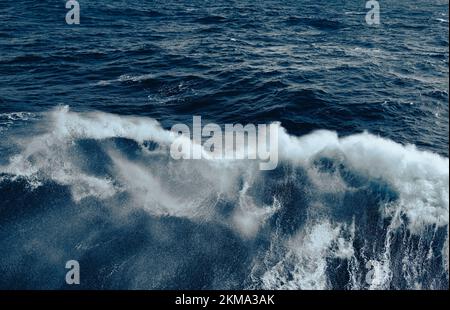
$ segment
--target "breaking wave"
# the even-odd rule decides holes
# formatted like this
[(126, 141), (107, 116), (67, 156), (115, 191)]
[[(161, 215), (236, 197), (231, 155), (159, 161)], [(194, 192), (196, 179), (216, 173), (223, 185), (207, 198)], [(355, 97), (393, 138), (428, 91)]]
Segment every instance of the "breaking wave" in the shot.
[[(223, 274), (210, 265), (210, 278), (201, 280), (201, 288), (328, 289), (332, 288), (353, 289), (448, 289), (449, 160), (439, 155), (418, 149), (413, 145), (403, 145), (366, 132), (343, 137), (332, 131), (317, 131), (301, 137), (290, 136), (281, 126), (279, 132), (279, 165), (274, 171), (260, 171), (257, 164), (251, 161), (209, 160), (172, 160), (169, 155), (169, 147), (175, 136), (151, 118), (122, 116), (98, 112), (82, 113), (71, 112), (68, 107), (61, 107), (38, 120), (47, 127), (42, 133), (31, 137), (14, 137), (11, 155), (0, 164), (0, 193), (8, 193), (13, 188), (34, 192), (50, 186), (46, 199), (66, 189), (70, 192), (70, 202), (62, 200), (67, 206), (72, 204), (89, 212), (96, 208), (105, 208), (122, 222), (117, 226), (136, 223), (123, 220), (144, 213), (155, 228), (156, 222), (179, 218), (178, 225), (196, 225), (199, 229), (197, 242), (190, 239), (193, 247), (203, 248), (210, 227), (219, 227), (225, 237), (220, 242), (238, 248), (240, 260), (228, 265)], [(103, 265), (91, 268), (92, 277), (87, 288), (110, 288), (119, 282), (129, 288), (187, 288), (175, 273), (150, 268), (144, 261), (153, 255), (159, 255), (175, 265), (178, 273), (193, 272), (185, 266), (193, 263), (195, 251), (186, 253), (183, 262), (178, 262), (169, 248), (149, 245), (151, 241), (143, 239), (143, 250), (130, 256), (123, 254), (118, 262), (103, 261)], [(56, 225), (53, 229), (63, 239), (56, 242), (39, 239), (45, 245), (33, 247), (34, 251), (47, 251), (52, 247), (60, 258), (49, 258), (47, 253), (40, 256), (40, 264), (55, 264), (74, 250), (64, 236), (65, 225)], [(97, 242), (110, 244), (114, 239), (104, 240), (95, 229), (79, 232), (80, 243), (75, 246), (78, 256), (87, 260), (95, 253), (112, 251), (96, 247)], [(0, 269), (6, 275), (0, 286), (10, 286), (15, 274), (7, 265), (28, 251), (19, 246), (1, 262)], [(185, 239), (174, 230), (172, 237), (148, 229), (164, 245)], [(41, 226), (50, 215), (34, 215), (33, 225)], [(210, 254), (213, 259), (221, 256), (220, 249)], [(239, 265), (238, 271), (232, 271), (234, 263)], [(2, 201), (0, 210), (7, 209)], [(8, 199), (13, 205), (16, 198)]]

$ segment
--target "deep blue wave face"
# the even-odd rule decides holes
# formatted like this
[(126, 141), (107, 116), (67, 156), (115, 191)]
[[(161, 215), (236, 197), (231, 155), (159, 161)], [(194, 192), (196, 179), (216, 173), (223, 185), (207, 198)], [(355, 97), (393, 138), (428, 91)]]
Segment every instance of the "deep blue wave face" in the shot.
[[(448, 77), (448, 0), (380, 0), (380, 25), (367, 25), (365, 1), (246, 1), (136, 1), (80, 1), (81, 13), (80, 25), (67, 25), (65, 1), (0, 1), (0, 250), (0, 289), (428, 289), (448, 289), (449, 132)], [(191, 124), (194, 114), (222, 126), (230, 123), (279, 124), (279, 161), (275, 170), (261, 172), (253, 161), (174, 160), (169, 153), (168, 129), (177, 122)], [(77, 259), (81, 272), (81, 284), (73, 286), (65, 284), (65, 263)]]

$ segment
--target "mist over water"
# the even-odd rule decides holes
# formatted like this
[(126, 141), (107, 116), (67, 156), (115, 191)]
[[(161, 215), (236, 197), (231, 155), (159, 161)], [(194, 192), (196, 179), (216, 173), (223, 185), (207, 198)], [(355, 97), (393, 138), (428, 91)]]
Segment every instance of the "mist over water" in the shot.
[[(81, 283), (76, 289), (448, 289), (449, 252), (448, 67), (448, 1), (383, 1), (380, 26), (370, 27), (364, 21), (366, 10), (359, 1), (151, 1), (83, 1), (80, 26), (66, 26), (64, 2), (24, 1), (0, 2), (0, 250), (0, 289), (71, 289), (65, 282), (65, 262), (74, 259), (81, 264)], [(175, 160), (169, 154), (174, 137), (169, 128), (176, 123), (192, 123), (192, 115), (200, 115), (207, 123), (278, 123), (279, 161), (276, 170), (261, 171), (256, 161), (215, 159)]]

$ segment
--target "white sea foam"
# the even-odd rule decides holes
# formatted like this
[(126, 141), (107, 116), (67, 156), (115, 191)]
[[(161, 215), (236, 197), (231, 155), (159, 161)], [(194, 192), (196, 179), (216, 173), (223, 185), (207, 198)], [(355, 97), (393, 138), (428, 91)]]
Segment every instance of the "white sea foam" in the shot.
[(13, 112), (9, 113), (0, 113), (0, 119), (7, 119), (12, 121), (19, 120), (27, 120), (32, 119), (36, 117), (36, 115), (35, 113), (27, 112)]
[(124, 74), (120, 76), (118, 77), (120, 78), (109, 80), (100, 80), (100, 81), (93, 84), (95, 86), (105, 86), (110, 85), (116, 82), (140, 82), (151, 78), (155, 76), (151, 74), (136, 75)]
[(262, 275), (263, 288), (268, 289), (305, 289), (309, 290), (314, 289), (327, 289), (329, 286), (327, 274), (327, 260), (331, 258), (346, 258), (350, 259), (353, 255), (352, 238), (346, 240), (343, 236), (344, 231), (350, 229), (350, 233), (354, 236), (354, 226), (348, 227), (344, 225), (336, 225), (327, 220), (317, 223), (311, 223), (286, 242), (287, 252), (284, 258)]
[(413, 145), (403, 145), (365, 132), (341, 138), (334, 132), (328, 131), (318, 131), (299, 138), (288, 135), (285, 131), (280, 130), (280, 157), (291, 162), (310, 167), (312, 161), (319, 155), (332, 157), (341, 159), (350, 167), (356, 171), (375, 179), (380, 179), (389, 183), (400, 195), (399, 201), (388, 206), (384, 212), (385, 216), (391, 216), (398, 208), (407, 215), (409, 220), (409, 228), (414, 232), (419, 232), (425, 225), (434, 224), (441, 226), (448, 225), (449, 215), (449, 159), (427, 151), (420, 151)]
[(277, 211), (281, 208), (280, 202), (275, 198), (273, 200), (273, 204), (269, 206), (265, 206), (261, 207), (257, 206), (250, 195), (246, 195), (249, 188), (249, 184), (245, 183), (242, 189), (239, 194), (239, 202), (238, 206), (235, 210), (233, 216), (233, 224), (244, 237), (254, 237), (264, 222), (269, 218)]
[[(251, 199), (245, 196), (246, 190), (236, 184), (243, 177), (248, 182), (246, 186), (252, 186), (251, 178), (258, 174), (255, 166), (241, 161), (226, 161), (214, 160), (166, 162), (164, 167), (156, 167), (142, 163), (132, 163), (116, 155), (111, 155), (115, 167), (111, 178), (90, 175), (78, 167), (69, 147), (78, 139), (94, 139), (99, 141), (110, 138), (125, 138), (133, 140), (142, 145), (146, 141), (150, 140), (167, 147), (174, 141), (175, 135), (170, 131), (163, 129), (157, 121), (144, 117), (122, 116), (99, 112), (83, 113), (70, 112), (68, 107), (62, 107), (51, 113), (49, 121), (49, 133), (29, 139), (21, 153), (10, 158), (8, 165), (0, 167), (0, 172), (31, 178), (45, 177), (61, 184), (71, 186), (75, 201), (91, 196), (103, 199), (111, 197), (125, 188), (134, 193), (141, 205), (148, 207), (150, 201), (157, 199), (162, 214), (186, 216), (211, 204), (222, 194), (232, 198), (239, 204), (232, 224), (245, 235), (252, 235), (265, 220), (276, 208), (276, 203), (272, 206), (255, 206)], [(448, 226), (449, 192), (448, 159), (433, 153), (419, 150), (413, 145), (404, 145), (367, 133), (357, 134), (341, 138), (334, 132), (321, 130), (301, 137), (291, 136), (281, 127), (279, 133), (280, 159), (309, 169), (309, 176), (318, 189), (328, 192), (345, 191), (347, 187), (338, 175), (332, 176), (333, 182), (327, 183), (326, 176), (314, 169), (312, 162), (319, 156), (327, 156), (343, 162), (346, 166), (368, 177), (388, 182), (399, 195), (399, 200), (385, 206), (379, 206), (386, 217), (392, 217), (397, 211), (408, 216), (410, 230), (418, 234), (426, 225)], [(189, 182), (182, 191), (173, 191), (174, 184)], [(162, 169), (172, 174), (162, 178)], [(154, 177), (154, 171), (159, 171), (158, 177)], [(193, 143), (188, 138), (185, 143)]]
[(11, 112), (9, 113), (0, 113), (0, 132), (1, 132), (7, 129), (12, 126), (15, 122), (22, 121), (26, 121), (35, 119), (39, 116), (37, 114), (29, 112)]
[(449, 23), (449, 21), (445, 19), (440, 18), (436, 18), (435, 20), (443, 23)]

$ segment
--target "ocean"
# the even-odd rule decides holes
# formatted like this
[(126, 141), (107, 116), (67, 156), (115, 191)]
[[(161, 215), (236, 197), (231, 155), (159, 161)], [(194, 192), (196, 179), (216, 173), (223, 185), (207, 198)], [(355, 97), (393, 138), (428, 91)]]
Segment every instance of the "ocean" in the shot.
[[(66, 1), (0, 0), (0, 289), (328, 289), (449, 289), (449, 266), (449, 5), (447, 0), (381, 0), (379, 24), (368, 25), (366, 1), (246, 0), (185, 1), (79, 0), (80, 24), (66, 24)], [(175, 124), (192, 125), (193, 117), (200, 115), (204, 124), (274, 124), (278, 130), (278, 163), (274, 170), (260, 170), (254, 160), (173, 159), (170, 153), (170, 129)], [(80, 264), (80, 284), (68, 286), (66, 262), (73, 260)]]

